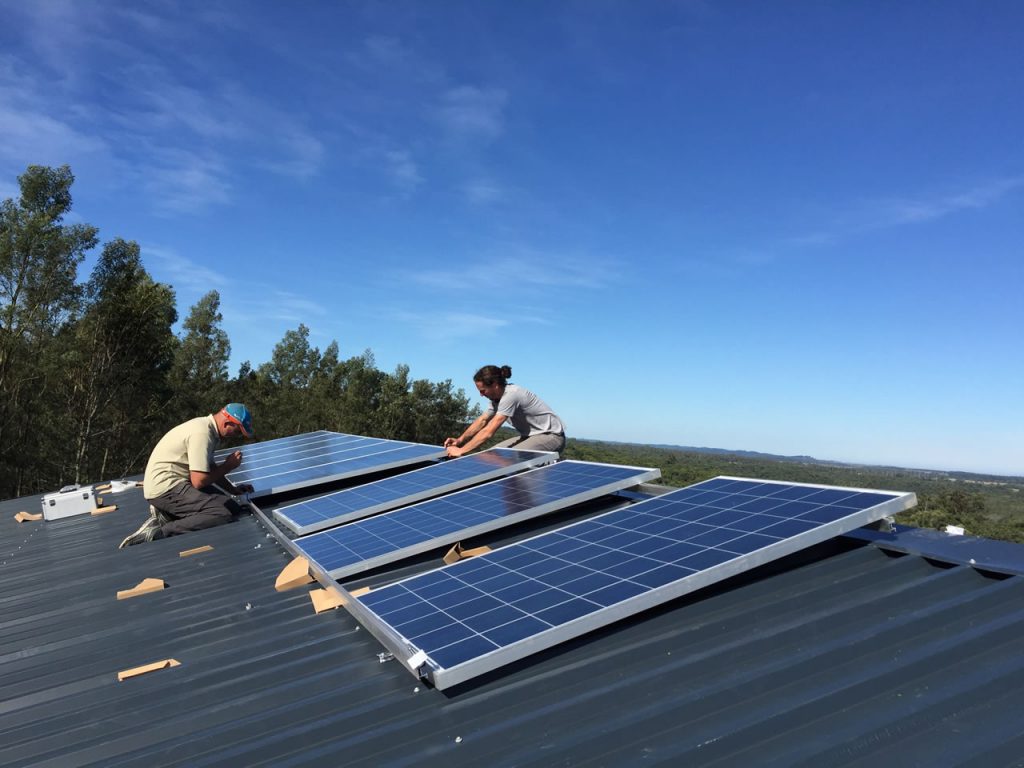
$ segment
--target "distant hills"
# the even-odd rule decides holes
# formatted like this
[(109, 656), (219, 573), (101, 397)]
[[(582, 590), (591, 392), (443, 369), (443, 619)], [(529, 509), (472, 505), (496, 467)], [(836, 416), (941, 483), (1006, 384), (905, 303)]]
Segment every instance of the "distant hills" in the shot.
[(1024, 476), (1011, 476), (969, 472), (900, 467), (888, 465), (874, 465), (818, 459), (807, 455), (781, 455), (747, 450), (727, 449), (669, 444), (646, 444), (618, 441), (577, 438), (582, 442), (652, 448), (671, 451), (734, 456), (747, 459), (819, 465), (823, 466), (855, 469), (860, 468), (920, 475), (955, 478), (978, 482), (1006, 482), (1019, 483), (1024, 482)]

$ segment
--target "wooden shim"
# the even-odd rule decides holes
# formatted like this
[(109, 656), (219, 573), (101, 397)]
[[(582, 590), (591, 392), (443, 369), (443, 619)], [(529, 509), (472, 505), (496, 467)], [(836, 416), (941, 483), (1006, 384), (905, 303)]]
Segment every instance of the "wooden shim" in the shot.
[(205, 545), (203, 546), (179, 552), (179, 557), (186, 557), (205, 552), (214, 550), (211, 545)]
[(118, 681), (122, 681), (148, 673), (162, 669), (179, 666), (180, 662), (174, 659), (165, 659), (160, 661), (120, 671), (117, 675)]
[(334, 590), (320, 589), (313, 590), (309, 593), (316, 613), (318, 614), (325, 611), (335, 609), (344, 603), (342, 596)]
[(163, 580), (154, 578), (146, 578), (135, 587), (131, 589), (118, 591), (117, 596), (118, 600), (126, 599), (148, 593), (164, 589), (167, 586)]
[(286, 591), (315, 581), (309, 572), (309, 563), (307, 559), (301, 556), (297, 556), (280, 573), (275, 583), (275, 589), (279, 592)]
[(456, 543), (446, 554), (442, 560), (447, 564), (452, 564), (466, 558), (482, 555), (491, 551), (490, 547), (484, 546), (467, 549), (463, 549), (461, 543)]
[(14, 515), (14, 518), (17, 522), (22, 523), (26, 521), (37, 521), (43, 519), (43, 513), (32, 513), (25, 511), (20, 511)]
[(92, 510), (91, 514), (95, 516), (105, 514), (116, 510), (118, 506), (114, 505), (111, 505), (103, 507), (99, 507), (93, 510)]

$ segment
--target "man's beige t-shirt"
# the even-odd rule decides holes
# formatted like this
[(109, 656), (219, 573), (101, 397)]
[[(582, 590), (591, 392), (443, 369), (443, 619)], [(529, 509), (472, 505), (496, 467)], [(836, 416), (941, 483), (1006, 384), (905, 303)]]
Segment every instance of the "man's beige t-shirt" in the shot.
[(190, 471), (209, 472), (215, 464), (214, 454), (220, 439), (215, 419), (211, 415), (190, 420), (173, 428), (162, 437), (153, 450), (147, 464), (144, 477), (144, 498), (151, 500), (190, 480)]

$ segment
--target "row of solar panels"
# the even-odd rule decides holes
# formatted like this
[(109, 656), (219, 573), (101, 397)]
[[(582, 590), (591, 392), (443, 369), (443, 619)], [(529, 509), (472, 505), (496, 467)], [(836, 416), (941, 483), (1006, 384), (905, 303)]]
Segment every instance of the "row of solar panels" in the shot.
[[(911, 507), (916, 501), (913, 494), (732, 478), (715, 478), (542, 534), (477, 557), (404, 579), (348, 601), (347, 608), (414, 673), (429, 679), (439, 688), (448, 687), (609, 623)], [(276, 518), (298, 533), (321, 530), (294, 542), (321, 571), (339, 580), (434, 548), (657, 479), (659, 470), (572, 461), (553, 462), (556, 455), (498, 449), (435, 465), (275, 510)], [(413, 455), (407, 443), (396, 445), (330, 433), (316, 433), (316, 443), (348, 454), (325, 457), (306, 452), (309, 436), (298, 436), (289, 450), (266, 443), (254, 463), (247, 453), (248, 476), (230, 479), (255, 483), (257, 490), (284, 486), (279, 480), (263, 481), (262, 470), (292, 478), (297, 470), (281, 457), (316, 456), (333, 479), (343, 471), (373, 471), (366, 450), (391, 467), (396, 454)], [(353, 460), (363, 469), (342, 467)], [(306, 478), (320, 471), (306, 467)]]

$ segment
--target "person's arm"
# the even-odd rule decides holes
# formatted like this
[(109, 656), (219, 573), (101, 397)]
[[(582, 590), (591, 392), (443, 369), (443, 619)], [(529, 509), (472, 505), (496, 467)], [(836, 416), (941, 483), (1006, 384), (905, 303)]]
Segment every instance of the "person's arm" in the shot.
[(447, 448), (451, 446), (460, 446), (479, 431), (487, 422), (490, 418), (490, 412), (485, 412), (471, 423), (458, 438), (449, 437), (443, 442), (443, 447)]
[[(492, 437), (506, 420), (506, 416), (497, 413), (488, 418), (483, 416), (476, 420), (457, 441), (449, 445), (446, 440), (447, 453), (448, 457), (458, 457), (470, 452)], [(467, 436), (469, 441), (459, 446)]]
[(222, 464), (215, 464), (209, 472), (190, 469), (190, 483), (197, 489), (214, 484), (233, 495), (237, 495), (253, 491), (252, 485), (246, 483), (236, 486), (227, 479), (226, 475), (240, 466), (242, 459), (241, 451), (236, 451), (226, 457)]

